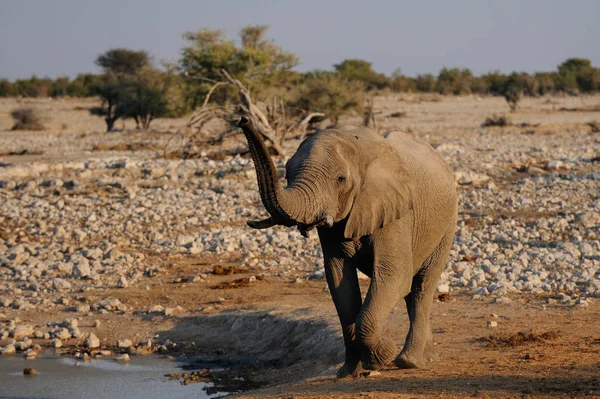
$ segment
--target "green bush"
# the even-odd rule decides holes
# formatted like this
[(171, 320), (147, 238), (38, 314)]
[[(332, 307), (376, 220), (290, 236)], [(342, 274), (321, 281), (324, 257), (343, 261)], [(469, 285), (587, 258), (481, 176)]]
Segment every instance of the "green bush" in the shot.
[(14, 86), (12, 83), (5, 79), (0, 79), (0, 97), (8, 97), (13, 96), (16, 94)]
[[(186, 79), (185, 93), (187, 102), (192, 109), (203, 103), (205, 97), (215, 82), (224, 80), (221, 70), (225, 70), (238, 80), (251, 91), (255, 100), (265, 100), (264, 94), (273, 87), (283, 86), (288, 84), (295, 74), (292, 70), (299, 62), (298, 58), (294, 53), (288, 52), (265, 37), (268, 26), (264, 25), (253, 25), (243, 28), (240, 32), (241, 46), (237, 46), (235, 42), (228, 39), (222, 30), (203, 29), (196, 32), (185, 33), (184, 38), (189, 44), (183, 48), (179, 65)], [(238, 92), (232, 85), (218, 88), (211, 97), (211, 102), (222, 104), (238, 100)]]
[[(91, 92), (102, 99), (101, 107), (94, 107), (89, 111), (94, 115), (103, 116), (107, 125), (107, 131), (111, 131), (116, 121), (121, 118), (131, 118), (135, 120), (138, 128), (148, 129), (152, 120), (159, 117), (179, 115), (184, 109), (180, 87), (180, 79), (171, 68), (165, 72), (153, 67), (147, 53), (124, 49), (108, 50), (97, 58), (97, 64), (103, 67), (104, 73), (100, 82), (95, 84)], [(142, 61), (147, 64), (142, 65)], [(121, 61), (125, 65), (120, 65)]]
[(27, 107), (21, 107), (11, 111), (11, 116), (15, 122), (11, 130), (33, 130), (37, 131), (46, 129), (43, 123), (43, 119), (37, 110)]
[(481, 76), (481, 78), (485, 83), (487, 87), (487, 92), (490, 94), (499, 96), (504, 95), (507, 79), (508, 81), (508, 76), (498, 71), (494, 71), (488, 73)]
[(334, 65), (335, 71), (342, 77), (350, 81), (357, 81), (363, 83), (367, 91), (389, 87), (390, 81), (385, 75), (375, 72), (372, 68), (372, 63), (361, 59), (347, 59), (338, 64)]
[(436, 91), (441, 94), (453, 94), (457, 95), (464, 94), (470, 94), (473, 77), (472, 72), (468, 69), (462, 69), (454, 68), (450, 69), (443, 67), (437, 78)]
[(422, 74), (417, 76), (415, 79), (415, 86), (417, 91), (422, 92), (430, 93), (435, 91), (436, 85), (436, 79), (434, 75), (430, 74)]
[(297, 88), (292, 100), (288, 102), (288, 106), (302, 111), (307, 113), (312, 112), (323, 112), (327, 118), (331, 119), (333, 127), (337, 125), (341, 115), (354, 111), (358, 113), (362, 112), (365, 101), (365, 89), (362, 83), (355, 81), (350, 81), (336, 74), (328, 72), (311, 72), (306, 75), (303, 81)]

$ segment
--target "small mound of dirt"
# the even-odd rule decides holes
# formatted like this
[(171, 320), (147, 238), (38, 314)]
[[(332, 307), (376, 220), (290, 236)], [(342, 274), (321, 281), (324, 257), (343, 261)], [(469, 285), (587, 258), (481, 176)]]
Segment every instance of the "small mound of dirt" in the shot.
[(125, 152), (129, 151), (132, 152), (146, 150), (152, 151), (158, 148), (155, 144), (151, 143), (139, 142), (132, 143), (120, 143), (110, 146), (102, 144), (94, 144), (91, 149), (93, 152), (108, 151), (121, 151)]
[(246, 287), (250, 285), (250, 279), (246, 277), (242, 278), (227, 282), (223, 282), (216, 285), (211, 288), (213, 289), (230, 289)]
[(213, 271), (212, 274), (217, 275), (228, 275), (246, 273), (248, 272), (248, 270), (244, 268), (240, 268), (235, 266), (225, 266), (217, 265), (213, 267)]
[(500, 116), (494, 115), (490, 117), (487, 117), (485, 121), (481, 124), (481, 127), (503, 127), (511, 125), (511, 123), (510, 119), (504, 116)]
[(479, 338), (478, 341), (482, 342), (486, 342), (488, 347), (492, 348), (499, 347), (512, 347), (519, 346), (531, 343), (539, 343), (559, 339), (559, 334), (555, 331), (549, 331), (540, 334), (536, 334), (531, 332), (518, 332), (518, 333), (506, 336), (507, 335), (494, 334), (484, 337)]

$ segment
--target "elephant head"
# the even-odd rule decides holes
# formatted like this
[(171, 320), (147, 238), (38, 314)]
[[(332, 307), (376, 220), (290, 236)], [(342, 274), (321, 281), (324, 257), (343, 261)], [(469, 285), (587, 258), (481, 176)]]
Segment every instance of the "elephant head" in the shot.
[(260, 196), (266, 209), (271, 216), (265, 220), (247, 222), (250, 227), (260, 229), (276, 225), (297, 226), (304, 235), (315, 227), (330, 227), (336, 223), (345, 222), (344, 235), (348, 240), (371, 234), (388, 223), (399, 218), (412, 207), (412, 194), (405, 164), (394, 150), (386, 144), (384, 139), (370, 130), (352, 127), (324, 131), (306, 139), (286, 165), (287, 184), (285, 188), (278, 182), (276, 170), (262, 138), (249, 119), (242, 118), (238, 126), (243, 130), (255, 165)]

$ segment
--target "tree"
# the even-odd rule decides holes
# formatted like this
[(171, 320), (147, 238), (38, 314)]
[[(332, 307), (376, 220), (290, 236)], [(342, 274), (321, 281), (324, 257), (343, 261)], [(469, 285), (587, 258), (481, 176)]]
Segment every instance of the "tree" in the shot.
[[(180, 68), (187, 77), (187, 101), (194, 108), (203, 102), (206, 96), (216, 81), (221, 81), (223, 77), (222, 70), (228, 71), (232, 75), (251, 91), (255, 98), (262, 99), (262, 95), (269, 87), (285, 85), (293, 74), (292, 70), (299, 62), (296, 55), (286, 51), (265, 38), (268, 25), (251, 25), (240, 30), (241, 47), (236, 46), (235, 42), (227, 38), (224, 31), (205, 28), (196, 32), (189, 32), (183, 35), (188, 44), (182, 51), (182, 56), (179, 62)], [(229, 85), (221, 88), (211, 96), (211, 100), (221, 104), (229, 102), (238, 98), (235, 87)]]
[(536, 80), (526, 73), (522, 72), (521, 73), (513, 72), (508, 78), (505, 84), (504, 91), (504, 96), (510, 108), (511, 112), (515, 112), (522, 95), (525, 94), (531, 96), (535, 96), (537, 92), (537, 84)]
[(69, 83), (66, 90), (68, 95), (74, 97), (85, 97), (92, 96), (96, 95), (94, 91), (96, 87), (102, 83), (102, 76), (95, 74), (87, 73), (85, 74), (78, 74), (76, 78)]
[(401, 68), (397, 68), (392, 72), (390, 86), (393, 91), (398, 92), (411, 92), (416, 90), (416, 83), (415, 79), (405, 76), (401, 72)]
[(559, 80), (559, 76), (554, 72), (536, 72), (533, 77), (535, 79), (537, 88), (537, 92), (539, 95), (543, 95), (555, 93), (557, 90), (557, 84)]
[(119, 78), (113, 73), (108, 72), (102, 77), (102, 82), (98, 84), (92, 89), (92, 93), (98, 96), (102, 99), (102, 103), (100, 107), (95, 107), (89, 110), (93, 115), (104, 116), (107, 127), (107, 132), (113, 131), (114, 124), (119, 118), (124, 117), (123, 110), (120, 106), (123, 99), (124, 93), (122, 82), (119, 82)]
[(563, 90), (574, 92), (589, 92), (598, 91), (600, 88), (600, 70), (592, 66), (590, 60), (582, 58), (572, 58), (568, 59), (558, 66), (558, 72), (560, 79), (560, 85)]
[(486, 83), (488, 93), (499, 96), (504, 95), (505, 91), (506, 83), (508, 80), (508, 76), (498, 71), (492, 71), (486, 74), (481, 77)]
[(95, 115), (104, 116), (107, 126), (107, 131), (111, 131), (116, 121), (121, 118), (131, 118), (135, 120), (138, 128), (148, 129), (151, 122), (157, 117), (166, 116), (177, 112), (178, 101), (172, 101), (173, 107), (167, 99), (175, 82), (175, 78), (172, 70), (165, 72), (159, 70), (151, 65), (149, 55), (144, 51), (135, 51), (124, 49), (115, 49), (108, 51), (97, 58), (96, 63), (102, 67), (104, 72), (101, 82), (94, 86), (93, 92), (102, 98), (102, 106), (93, 108), (90, 112)]
[(453, 94), (457, 95), (462, 94), (467, 94), (471, 93), (471, 89), (473, 77), (472, 72), (468, 69), (451, 68), (451, 69), (444, 67), (440, 72), (437, 79), (436, 90), (441, 94)]
[(361, 112), (365, 102), (364, 93), (364, 86), (361, 82), (355, 81), (350, 81), (338, 75), (328, 72), (318, 71), (307, 73), (304, 80), (298, 88), (294, 99), (289, 102), (288, 105), (302, 110), (306, 113), (317, 111), (324, 113), (326, 117), (332, 121), (332, 125), (336, 126), (341, 115), (352, 111)]
[(14, 96), (15, 94), (15, 90), (14, 85), (9, 82), (8, 80), (4, 79), (0, 79), (0, 97), (7, 97)]
[(415, 82), (416, 90), (420, 92), (433, 92), (436, 87), (436, 77), (431, 74), (420, 74), (415, 78)]
[(172, 94), (173, 87), (176, 83), (176, 78), (171, 71), (164, 72), (150, 67), (146, 67), (139, 71), (137, 75), (124, 82), (122, 93), (118, 107), (119, 111), (123, 116), (133, 118), (136, 122), (137, 128), (149, 129), (150, 123), (156, 118), (164, 116), (177, 115), (179, 112), (179, 99), (168, 100), (170, 94)]
[(106, 53), (99, 55), (95, 62), (98, 66), (102, 68), (104, 72), (111, 72), (117, 74), (134, 74), (143, 68), (151, 64), (149, 54), (145, 51), (136, 51), (122, 48), (110, 49)]
[(372, 68), (372, 63), (361, 59), (346, 59), (339, 64), (333, 65), (337, 73), (344, 78), (350, 81), (358, 81), (363, 83), (367, 90), (380, 89), (387, 87), (390, 83), (388, 79), (385, 75), (375, 72)]
[(61, 97), (67, 95), (67, 90), (69, 83), (69, 78), (67, 77), (59, 77), (52, 83), (51, 96), (54, 97)]

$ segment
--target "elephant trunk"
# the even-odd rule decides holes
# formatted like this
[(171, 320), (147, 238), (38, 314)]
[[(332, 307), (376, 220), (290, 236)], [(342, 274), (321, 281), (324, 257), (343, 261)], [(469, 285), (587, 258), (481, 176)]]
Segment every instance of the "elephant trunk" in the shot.
[(262, 202), (271, 216), (271, 218), (264, 221), (247, 223), (254, 228), (264, 228), (272, 226), (276, 224), (291, 226), (296, 225), (299, 215), (291, 210), (299, 208), (292, 203), (294, 199), (290, 197), (289, 193), (285, 192), (277, 180), (277, 174), (275, 166), (269, 155), (266, 147), (262, 138), (249, 119), (243, 116), (238, 125), (242, 130), (247, 140), (250, 152), (256, 169), (258, 186)]

